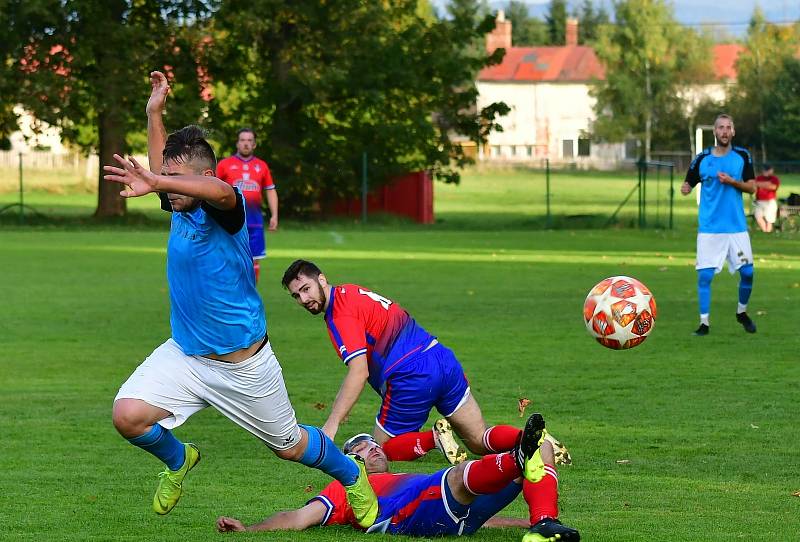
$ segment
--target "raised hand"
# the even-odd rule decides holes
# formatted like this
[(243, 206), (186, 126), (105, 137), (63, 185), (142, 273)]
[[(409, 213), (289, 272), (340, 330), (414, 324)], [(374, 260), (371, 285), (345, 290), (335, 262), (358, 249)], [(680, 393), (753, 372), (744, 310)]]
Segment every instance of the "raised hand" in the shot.
[(170, 87), (166, 77), (161, 71), (153, 71), (150, 75), (150, 80), (152, 89), (150, 97), (147, 103), (146, 110), (147, 115), (156, 114), (162, 114), (165, 109), (167, 96), (170, 91)]
[(133, 157), (129, 157), (127, 160), (118, 154), (113, 154), (114, 158), (124, 167), (106, 166), (103, 167), (104, 171), (109, 172), (102, 177), (108, 181), (121, 183), (126, 185), (126, 189), (120, 192), (121, 197), (137, 197), (157, 191), (156, 185), (158, 177), (154, 174), (140, 165)]

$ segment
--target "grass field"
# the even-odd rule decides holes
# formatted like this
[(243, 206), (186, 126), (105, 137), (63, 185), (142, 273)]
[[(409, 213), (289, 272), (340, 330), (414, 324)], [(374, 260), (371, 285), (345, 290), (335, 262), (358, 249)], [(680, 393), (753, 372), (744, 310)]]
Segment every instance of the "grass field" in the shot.
[[(265, 300), (270, 333), (300, 422), (321, 425), (328, 413), (316, 404), (330, 405), (344, 373), (328, 341), (323, 324), (295, 305), (278, 283), (285, 266), (298, 256), (316, 260), (334, 282), (360, 282), (398, 301), (460, 356), (488, 422), (521, 424), (516, 399), (527, 396), (544, 415), (552, 432), (570, 447), (575, 465), (560, 468), (562, 520), (578, 528), (586, 541), (669, 541), (794, 540), (800, 532), (800, 490), (797, 416), (799, 371), (797, 325), (800, 289), (798, 236), (753, 234), (757, 278), (750, 309), (760, 331), (748, 336), (734, 320), (736, 280), (724, 272), (714, 280), (711, 336), (691, 337), (696, 324), (694, 237), (690, 204), (675, 231), (618, 229), (542, 231), (536, 221), (525, 222), (540, 195), (512, 174), (471, 174), (460, 187), (437, 187), (437, 226), (284, 223), (282, 231), (269, 237), (269, 254), (259, 288)], [(164, 266), (166, 223), (161, 219), (127, 227), (88, 227), (75, 220), (28, 228), (0, 223), (1, 342), (0, 451), (0, 540), (217, 540), (213, 520), (224, 513), (252, 523), (275, 511), (299, 506), (328, 483), (324, 475), (274, 458), (263, 445), (213, 411), (203, 411), (175, 432), (180, 438), (199, 444), (204, 459), (188, 478), (186, 495), (170, 516), (158, 517), (149, 510), (159, 462), (119, 438), (110, 421), (111, 402), (118, 388), (141, 360), (170, 335)], [(634, 351), (614, 352), (597, 345), (583, 330), (581, 307), (587, 290), (603, 277), (628, 273), (647, 283), (658, 299), (659, 317), (652, 336)], [(92, 212), (92, 195), (30, 194), (30, 204), (74, 217)], [(228, 535), (242, 540), (357, 541), (365, 536), (340, 527), (299, 533)], [(369, 429), (379, 399), (367, 389), (337, 439)], [(396, 470), (433, 471), (445, 465), (433, 454), (419, 462), (396, 465)], [(520, 540), (521, 531), (506, 529), (478, 532), (474, 540)], [(131, 207), (155, 217), (155, 202), (139, 201)], [(525, 517), (525, 508), (519, 499), (503, 515)]]

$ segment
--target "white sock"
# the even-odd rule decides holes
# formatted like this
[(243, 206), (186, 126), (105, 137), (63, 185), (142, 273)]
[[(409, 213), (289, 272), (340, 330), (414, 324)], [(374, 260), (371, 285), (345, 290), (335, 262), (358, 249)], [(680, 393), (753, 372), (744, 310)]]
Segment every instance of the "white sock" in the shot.
[(700, 317), (700, 323), (709, 326), (709, 314), (707, 313), (705, 314), (701, 314)]
[(747, 308), (747, 305), (745, 304), (738, 303), (737, 308), (737, 314), (740, 314), (746, 312)]

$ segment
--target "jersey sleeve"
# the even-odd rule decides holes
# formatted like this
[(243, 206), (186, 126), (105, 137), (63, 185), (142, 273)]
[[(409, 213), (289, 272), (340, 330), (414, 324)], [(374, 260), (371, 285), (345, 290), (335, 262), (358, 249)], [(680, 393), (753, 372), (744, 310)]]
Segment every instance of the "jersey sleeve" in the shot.
[(211, 205), (205, 201), (201, 201), (201, 206), (206, 213), (210, 216), (227, 232), (232, 235), (238, 232), (244, 226), (245, 220), (245, 213), (243, 197), (238, 188), (233, 188), (236, 195), (236, 204), (234, 208), (227, 210), (219, 209)]
[(700, 153), (695, 157), (690, 166), (687, 172), (685, 180), (690, 186), (694, 187), (701, 182), (700, 172), (700, 164), (702, 160), (706, 153)]
[(276, 187), (268, 165), (264, 161), (264, 165), (265, 171), (262, 180), (262, 186), (263, 190), (274, 190)]
[(742, 174), (742, 181), (745, 182), (755, 179), (756, 175), (755, 175), (753, 162), (750, 153), (746, 151), (742, 152), (744, 163)]
[(342, 361), (347, 364), (354, 358), (367, 352), (366, 335), (366, 331), (364, 326), (355, 316), (346, 316), (335, 317), (327, 321), (328, 328), (330, 337)]
[(319, 495), (309, 500), (306, 504), (316, 501), (321, 502), (326, 508), (326, 513), (320, 525), (324, 526), (335, 525), (349, 525), (355, 517), (347, 500), (345, 489), (339, 481), (334, 481), (327, 485)]

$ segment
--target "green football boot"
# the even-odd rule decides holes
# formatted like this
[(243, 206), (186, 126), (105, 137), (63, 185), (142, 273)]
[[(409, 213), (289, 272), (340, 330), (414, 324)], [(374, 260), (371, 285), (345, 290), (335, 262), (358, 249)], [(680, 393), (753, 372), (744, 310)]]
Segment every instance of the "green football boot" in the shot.
[(579, 542), (580, 536), (578, 531), (570, 527), (561, 524), (558, 520), (550, 518), (545, 518), (533, 525), (530, 529), (523, 537), (521, 542)]
[(345, 487), (348, 502), (353, 510), (356, 519), (359, 525), (366, 529), (372, 526), (377, 519), (379, 510), (377, 498), (369, 481), (364, 461), (361, 457), (356, 454), (351, 453), (346, 456), (355, 462), (359, 470), (359, 475), (355, 483)]
[(516, 450), (516, 454), (517, 462), (525, 479), (533, 483), (537, 482), (543, 478), (544, 474), (544, 463), (541, 457), (540, 446), (547, 435), (545, 427), (545, 421), (540, 413), (534, 413), (529, 418), (526, 423), (522, 436)]
[(182, 495), (182, 484), (187, 474), (200, 460), (200, 454), (198, 448), (192, 443), (185, 444), (185, 459), (183, 464), (178, 470), (174, 471), (167, 468), (159, 474), (160, 479), (159, 484), (153, 499), (153, 509), (157, 514), (164, 515), (168, 513), (175, 507)]

